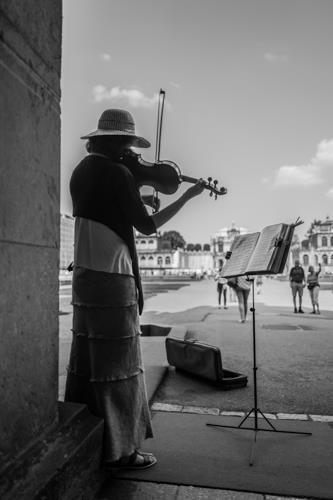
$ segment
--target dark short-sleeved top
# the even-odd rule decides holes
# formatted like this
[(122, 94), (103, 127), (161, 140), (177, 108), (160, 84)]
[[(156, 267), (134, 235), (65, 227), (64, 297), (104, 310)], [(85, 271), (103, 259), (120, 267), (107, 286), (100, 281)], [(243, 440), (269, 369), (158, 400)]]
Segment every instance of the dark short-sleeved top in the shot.
[(296, 283), (302, 283), (305, 278), (305, 276), (303, 268), (300, 266), (296, 267), (293, 267), (290, 271), (290, 275), (289, 273), (290, 280)]
[(143, 202), (133, 175), (127, 167), (106, 157), (92, 154), (84, 158), (73, 171), (70, 182), (70, 190), (73, 206), (73, 216), (87, 218), (104, 224), (112, 230), (125, 242), (129, 249), (132, 261), (133, 271), (139, 293), (139, 311), (142, 312), (143, 302), (143, 297), (134, 237), (133, 227), (142, 233), (148, 235), (156, 232), (156, 227)]

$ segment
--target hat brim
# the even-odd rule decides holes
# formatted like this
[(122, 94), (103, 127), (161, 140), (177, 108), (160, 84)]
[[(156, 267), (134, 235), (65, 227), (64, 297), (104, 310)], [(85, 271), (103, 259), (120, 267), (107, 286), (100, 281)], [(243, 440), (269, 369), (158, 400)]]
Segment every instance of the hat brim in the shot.
[(147, 140), (142, 137), (126, 132), (98, 129), (86, 135), (82, 136), (81, 135), (81, 139), (88, 139), (93, 137), (102, 136), (124, 136), (128, 137), (132, 139), (132, 145), (133, 147), (144, 148), (149, 148), (152, 144)]

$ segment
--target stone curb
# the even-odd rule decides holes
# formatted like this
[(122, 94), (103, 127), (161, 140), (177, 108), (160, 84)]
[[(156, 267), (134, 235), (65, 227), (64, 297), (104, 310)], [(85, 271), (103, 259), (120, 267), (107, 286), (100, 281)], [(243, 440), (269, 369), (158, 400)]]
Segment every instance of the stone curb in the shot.
[[(181, 405), (161, 403), (159, 402), (154, 402), (151, 407), (151, 411), (169, 412), (190, 413), (194, 414), (224, 416), (234, 416), (245, 417), (246, 413), (241, 411), (226, 411), (215, 408)], [(333, 416), (327, 415), (317, 415), (278, 413), (277, 414), (271, 413), (265, 413), (263, 414), (267, 419), (278, 420), (288, 420), (311, 421), (326, 423), (333, 422)], [(264, 418), (260, 413), (257, 418)], [(254, 418), (253, 413), (249, 417)]]

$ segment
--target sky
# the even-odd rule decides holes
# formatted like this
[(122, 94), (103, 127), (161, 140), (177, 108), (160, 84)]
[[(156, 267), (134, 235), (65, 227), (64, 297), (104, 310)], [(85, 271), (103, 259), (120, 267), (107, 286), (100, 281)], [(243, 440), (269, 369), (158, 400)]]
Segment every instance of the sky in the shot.
[[(189, 202), (161, 231), (175, 230), (180, 232), (187, 243), (208, 243), (215, 233), (233, 223), (252, 232), (260, 231), (267, 225), (283, 222), (290, 224), (299, 217), (305, 222), (295, 231), (302, 239), (313, 220), (333, 217), (333, 65), (332, 60), (333, 38), (333, 0), (63, 0), (63, 9), (61, 200), (61, 212), (71, 214), (71, 203), (68, 186), (73, 169), (86, 153), (80, 136), (97, 128), (98, 118), (106, 108), (123, 108), (131, 112), (135, 120), (137, 133), (151, 142), (152, 148), (137, 150), (145, 161), (153, 162), (155, 157), (158, 97), (161, 87), (166, 93), (162, 130), (160, 159), (175, 161), (183, 175), (206, 179), (210, 176), (228, 189), (228, 193), (214, 200), (207, 190)], [(175, 195), (161, 195), (161, 208), (172, 202), (191, 185), (183, 181)]]

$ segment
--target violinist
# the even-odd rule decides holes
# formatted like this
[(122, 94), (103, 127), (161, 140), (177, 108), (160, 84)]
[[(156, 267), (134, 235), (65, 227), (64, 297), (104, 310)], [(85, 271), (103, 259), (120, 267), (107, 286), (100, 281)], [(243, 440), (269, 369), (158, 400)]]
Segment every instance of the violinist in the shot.
[(175, 201), (157, 213), (149, 214), (141, 197), (135, 177), (120, 158), (132, 147), (147, 148), (151, 145), (145, 138), (136, 135), (133, 116), (125, 110), (109, 109), (102, 113), (96, 130), (82, 137), (88, 140), (89, 153), (73, 171), (70, 186), (75, 222), (73, 281), (73, 337), (66, 386), (65, 400), (87, 404), (92, 413), (104, 419), (103, 463), (106, 469), (145, 469), (154, 465), (157, 460), (152, 454), (141, 452), (140, 448), (144, 439), (153, 436), (146, 393), (139, 339), (140, 332), (139, 317), (143, 308), (143, 297), (134, 237), (133, 228), (146, 235), (155, 233), (157, 229), (170, 220), (188, 201), (201, 193), (204, 188), (201, 179)]

